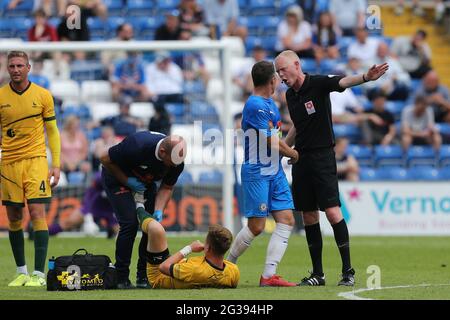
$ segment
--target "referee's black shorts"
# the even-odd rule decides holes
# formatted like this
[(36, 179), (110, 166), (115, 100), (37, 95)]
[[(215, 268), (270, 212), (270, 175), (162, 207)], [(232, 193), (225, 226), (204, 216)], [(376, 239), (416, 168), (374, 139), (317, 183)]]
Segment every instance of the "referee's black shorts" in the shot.
[(292, 190), (295, 208), (298, 211), (315, 211), (319, 209), (324, 212), (325, 209), (341, 205), (339, 197), (339, 193), (336, 162), (334, 150), (330, 147), (325, 149), (320, 149), (303, 152), (300, 152), (300, 156), (299, 160), (292, 168)]

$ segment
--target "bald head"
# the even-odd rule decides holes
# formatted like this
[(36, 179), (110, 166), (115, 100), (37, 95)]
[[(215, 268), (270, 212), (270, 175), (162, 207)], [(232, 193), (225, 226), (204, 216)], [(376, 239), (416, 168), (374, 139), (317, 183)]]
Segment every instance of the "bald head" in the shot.
[(301, 69), (301, 65), (300, 60), (298, 56), (293, 50), (287, 50), (282, 52), (277, 56), (275, 60), (275, 64), (276, 70), (281, 79), (284, 83), (290, 87), (294, 87), (298, 89), (300, 83), (300, 79), (303, 77), (303, 73)]
[(185, 140), (181, 136), (177, 135), (170, 135), (163, 139), (161, 143), (160, 148), (158, 152), (165, 165), (170, 166), (175, 166), (179, 165), (184, 162), (187, 154), (187, 145)]
[(424, 76), (423, 81), (424, 85), (427, 90), (434, 90), (439, 86), (439, 82), (440, 82), (438, 74), (435, 71), (431, 70)]

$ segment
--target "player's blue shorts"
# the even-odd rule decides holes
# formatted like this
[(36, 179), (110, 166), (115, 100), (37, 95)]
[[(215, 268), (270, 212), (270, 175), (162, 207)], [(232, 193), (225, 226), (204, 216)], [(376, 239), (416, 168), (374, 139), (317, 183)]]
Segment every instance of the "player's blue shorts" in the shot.
[(246, 218), (255, 217), (267, 217), (271, 212), (276, 211), (293, 209), (294, 207), (291, 190), (285, 175), (283, 172), (275, 178), (270, 180), (242, 181), (244, 208), (244, 214)]

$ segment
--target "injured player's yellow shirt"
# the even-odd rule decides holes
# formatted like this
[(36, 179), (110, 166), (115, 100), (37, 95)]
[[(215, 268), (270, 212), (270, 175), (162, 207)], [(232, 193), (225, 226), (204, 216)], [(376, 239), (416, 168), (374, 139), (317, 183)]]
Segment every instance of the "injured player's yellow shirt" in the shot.
[(9, 83), (0, 88), (0, 116), (2, 131), (1, 147), (2, 151), (2, 162), (6, 164), (25, 159), (41, 156), (46, 157), (46, 149), (44, 129), (44, 121), (48, 121), (55, 120), (55, 115), (53, 98), (49, 91), (35, 84), (30, 82), (29, 86), (23, 92), (18, 92), (13, 89)]
[(181, 260), (171, 266), (171, 276), (165, 275), (158, 271), (159, 265), (153, 265), (147, 264), (147, 268), (148, 279), (153, 288), (179, 289), (198, 288), (206, 287), (217, 288), (233, 288), (237, 287), (240, 277), (240, 273), (237, 265), (228, 261), (224, 260), (224, 268), (220, 269), (214, 266), (203, 256), (199, 256)]

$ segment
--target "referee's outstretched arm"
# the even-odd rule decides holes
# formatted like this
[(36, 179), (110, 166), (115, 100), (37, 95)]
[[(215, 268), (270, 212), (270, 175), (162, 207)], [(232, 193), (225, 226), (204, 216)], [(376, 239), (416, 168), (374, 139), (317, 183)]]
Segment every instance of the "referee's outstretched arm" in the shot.
[(388, 63), (384, 63), (380, 65), (374, 65), (369, 69), (367, 73), (361, 75), (347, 76), (343, 78), (339, 81), (339, 85), (343, 88), (347, 88), (362, 84), (363, 83), (370, 81), (374, 81), (381, 77), (389, 68)]

